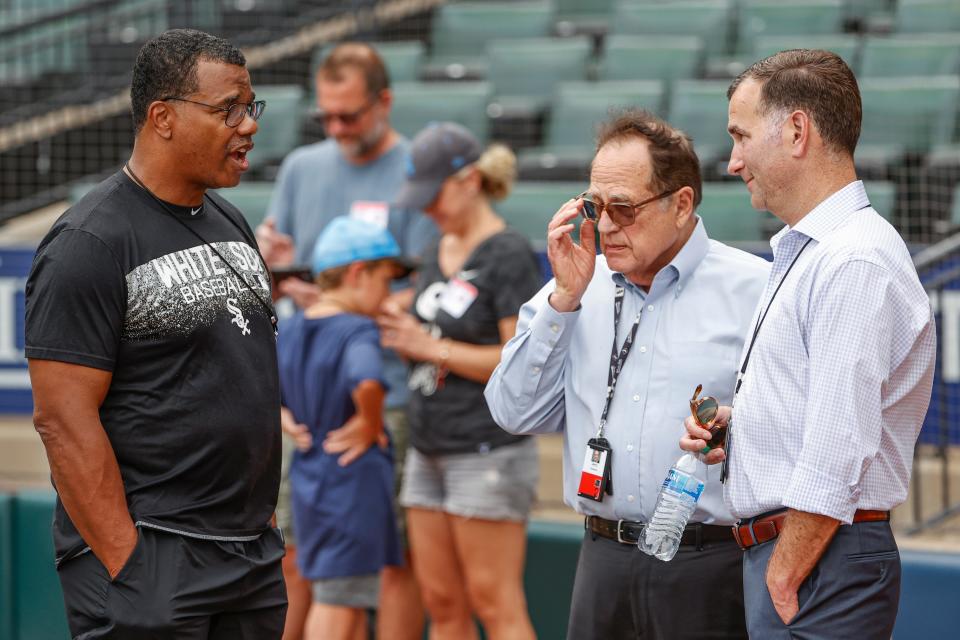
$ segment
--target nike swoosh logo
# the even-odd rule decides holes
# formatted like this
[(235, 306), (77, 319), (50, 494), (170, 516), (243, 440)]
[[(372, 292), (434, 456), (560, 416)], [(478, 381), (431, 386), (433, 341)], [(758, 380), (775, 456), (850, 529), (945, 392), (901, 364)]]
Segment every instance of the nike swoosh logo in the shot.
[(480, 270), (474, 269), (470, 270), (466, 270), (462, 271), (458, 274), (458, 278), (465, 281), (470, 281), (478, 275), (479, 271)]
[(204, 208), (201, 206), (195, 209), (191, 209), (191, 215), (196, 215)]

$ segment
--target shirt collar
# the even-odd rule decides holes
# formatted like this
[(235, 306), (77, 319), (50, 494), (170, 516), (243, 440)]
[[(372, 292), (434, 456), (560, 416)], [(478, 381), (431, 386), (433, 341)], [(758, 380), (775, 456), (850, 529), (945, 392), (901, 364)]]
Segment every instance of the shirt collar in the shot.
[[(672, 285), (676, 284), (675, 295), (679, 295), (687, 282), (709, 251), (709, 240), (702, 220), (698, 215), (696, 226), (690, 237), (673, 259), (656, 274), (650, 288), (650, 295), (659, 296)], [(639, 287), (627, 280), (623, 273), (613, 272), (612, 277), (615, 284), (623, 286), (628, 290), (638, 292), (645, 298), (647, 294)]]
[(850, 214), (855, 211), (869, 205), (869, 201), (861, 180), (856, 180), (835, 192), (820, 203), (807, 214), (793, 227), (786, 226), (773, 236), (770, 241), (772, 249), (776, 252), (778, 246), (784, 237), (791, 232), (795, 232), (820, 242)]

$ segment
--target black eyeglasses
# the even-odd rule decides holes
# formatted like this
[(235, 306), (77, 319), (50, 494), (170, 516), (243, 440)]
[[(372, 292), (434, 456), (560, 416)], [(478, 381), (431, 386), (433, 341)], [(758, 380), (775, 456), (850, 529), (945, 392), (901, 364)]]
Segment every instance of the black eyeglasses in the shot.
[(595, 199), (587, 192), (578, 195), (577, 199), (583, 199), (583, 207), (581, 212), (584, 218), (593, 222), (598, 222), (602, 213), (606, 211), (612, 222), (617, 226), (624, 227), (631, 225), (635, 220), (639, 210), (646, 205), (669, 196), (678, 191), (678, 187), (637, 203), (617, 202), (604, 203), (603, 201)]
[(352, 126), (368, 111), (374, 107), (377, 103), (377, 98), (371, 98), (366, 104), (354, 112), (346, 113), (334, 113), (328, 112), (318, 109), (313, 113), (313, 119), (327, 127), (335, 120), (339, 120), (344, 126)]
[(266, 102), (262, 100), (246, 103), (234, 103), (226, 107), (220, 107), (180, 97), (165, 97), (162, 101), (176, 100), (202, 106), (221, 111), (226, 113), (225, 122), (226, 126), (233, 128), (238, 126), (243, 120), (245, 116), (249, 116), (255, 121), (261, 117), (265, 109)]

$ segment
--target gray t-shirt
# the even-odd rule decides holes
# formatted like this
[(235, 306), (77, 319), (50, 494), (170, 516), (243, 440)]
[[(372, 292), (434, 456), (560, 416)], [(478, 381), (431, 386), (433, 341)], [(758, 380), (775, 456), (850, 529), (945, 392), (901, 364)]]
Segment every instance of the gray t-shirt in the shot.
[[(350, 215), (386, 224), (405, 256), (419, 260), (425, 250), (436, 241), (438, 234), (434, 223), (421, 212), (389, 207), (405, 181), (409, 152), (409, 142), (404, 138), (376, 160), (363, 165), (356, 165), (346, 160), (335, 140), (329, 139), (299, 148), (288, 155), (281, 166), (267, 216), (273, 218), (278, 231), (292, 236), (295, 248), (295, 262), (309, 266), (315, 241), (327, 224), (337, 216)], [(386, 402), (388, 408), (404, 407), (407, 400), (406, 368), (395, 354), (388, 351), (385, 355), (385, 377), (389, 390)]]

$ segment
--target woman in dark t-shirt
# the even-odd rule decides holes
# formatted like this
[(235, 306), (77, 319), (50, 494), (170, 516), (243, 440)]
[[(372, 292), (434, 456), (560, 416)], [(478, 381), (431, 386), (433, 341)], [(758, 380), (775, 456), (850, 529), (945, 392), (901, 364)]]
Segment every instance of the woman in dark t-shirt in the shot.
[(503, 432), (492, 419), (483, 396), (484, 386), (498, 363), (502, 345), (514, 335), (520, 306), (535, 294), (542, 283), (538, 262), (526, 238), (505, 225), (489, 203), (506, 195), (514, 180), (516, 159), (508, 148), (496, 144), (484, 151), (467, 129), (449, 122), (427, 127), (413, 140), (408, 178), (397, 205), (426, 211), (443, 234), (436, 246), (427, 252), (419, 274), (410, 312), (388, 307), (379, 321), (384, 345), (410, 360), (410, 444), (400, 503), (407, 507), (408, 528), (415, 571), (430, 618), (432, 634), (439, 638), (476, 638), (472, 616), (476, 615), (489, 633), (512, 638), (535, 638), (527, 613), (522, 583), (526, 536), (525, 525), (535, 494), (539, 461), (533, 440)]

